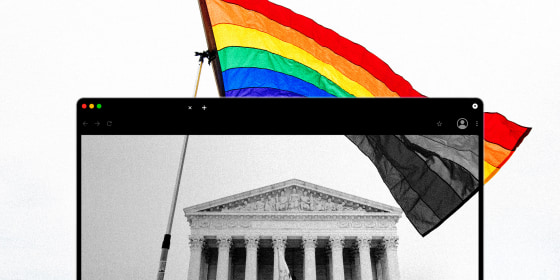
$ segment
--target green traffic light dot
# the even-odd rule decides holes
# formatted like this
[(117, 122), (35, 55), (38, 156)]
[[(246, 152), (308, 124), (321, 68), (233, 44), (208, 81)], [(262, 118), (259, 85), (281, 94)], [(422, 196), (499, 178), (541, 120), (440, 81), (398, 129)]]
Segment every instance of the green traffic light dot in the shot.
[(101, 109), (102, 105), (101, 107), (101, 104), (97, 104), (97, 109)]

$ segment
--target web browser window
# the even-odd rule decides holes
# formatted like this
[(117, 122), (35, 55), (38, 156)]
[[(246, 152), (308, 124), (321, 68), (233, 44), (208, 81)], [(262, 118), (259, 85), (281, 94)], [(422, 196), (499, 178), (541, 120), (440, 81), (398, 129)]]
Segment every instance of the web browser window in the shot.
[(77, 101), (78, 278), (83, 279), (472, 279), (482, 279), (483, 102), (475, 98), (346, 99), (310, 98), (212, 98), (154, 99), (84, 98)]

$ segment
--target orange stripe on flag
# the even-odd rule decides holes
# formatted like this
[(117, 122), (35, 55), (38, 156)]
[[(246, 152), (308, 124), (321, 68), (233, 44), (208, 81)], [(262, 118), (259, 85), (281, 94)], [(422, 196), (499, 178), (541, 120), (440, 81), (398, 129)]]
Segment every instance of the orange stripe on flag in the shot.
[(484, 160), (488, 163), (495, 167), (500, 167), (502, 164), (509, 156), (512, 152), (496, 144), (488, 142), (489, 141), (484, 141)]

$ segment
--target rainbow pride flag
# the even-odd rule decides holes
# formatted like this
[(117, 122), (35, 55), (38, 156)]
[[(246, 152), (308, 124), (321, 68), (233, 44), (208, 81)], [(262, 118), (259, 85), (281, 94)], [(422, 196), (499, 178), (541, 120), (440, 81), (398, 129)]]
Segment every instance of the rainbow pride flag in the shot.
[[(393, 72), (387, 64), (363, 47), (318, 24), (312, 20), (283, 7), (265, 0), (199, 0), (209, 50), (217, 53), (219, 58), (213, 60), (214, 71), (220, 95), (228, 97), (425, 97), (414, 89), (404, 78)], [(484, 162), (484, 183), (490, 180), (508, 160), (530, 130), (514, 123), (497, 113), (485, 113)]]

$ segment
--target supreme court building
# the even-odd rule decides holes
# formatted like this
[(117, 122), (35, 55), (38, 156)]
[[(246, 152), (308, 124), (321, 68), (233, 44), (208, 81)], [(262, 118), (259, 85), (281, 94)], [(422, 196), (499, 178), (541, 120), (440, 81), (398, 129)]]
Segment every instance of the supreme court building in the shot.
[(281, 250), (284, 254), (292, 279), (303, 280), (371, 280), (400, 280), (397, 253), (398, 239), (396, 225), (402, 213), (401, 209), (299, 180), (293, 179), (186, 208), (183, 209), (190, 225), (190, 258), (188, 272), (188, 280), (268, 280), (277, 279), (279, 261), (273, 257)]

